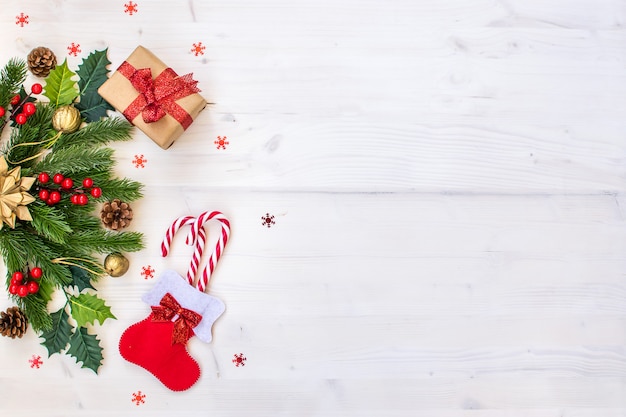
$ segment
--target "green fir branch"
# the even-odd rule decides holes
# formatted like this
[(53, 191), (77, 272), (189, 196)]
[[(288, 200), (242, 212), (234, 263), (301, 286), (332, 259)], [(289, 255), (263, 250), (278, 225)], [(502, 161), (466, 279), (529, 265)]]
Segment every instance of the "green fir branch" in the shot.
[(60, 172), (67, 176), (73, 176), (84, 177), (93, 172), (110, 171), (114, 164), (113, 157), (113, 149), (109, 148), (96, 148), (83, 146), (82, 144), (76, 144), (56, 149), (52, 152), (47, 154), (33, 169), (37, 172)]
[(91, 251), (99, 253), (122, 252), (134, 252), (144, 248), (143, 235), (138, 232), (111, 232), (100, 229), (95, 231), (77, 231), (73, 234), (71, 239), (67, 242), (68, 246), (79, 248), (91, 249)]
[(41, 235), (49, 240), (56, 243), (63, 244), (67, 239), (69, 235), (72, 231), (61, 211), (54, 207), (40, 204), (32, 204), (30, 207), (31, 214), (33, 218), (32, 225), (35, 230)]
[[(9, 275), (16, 270), (21, 270), (28, 260), (29, 255), (27, 243), (29, 236), (20, 233), (16, 233), (5, 224), (0, 231), (0, 251)], [(10, 277), (6, 280), (9, 281)]]
[(143, 195), (142, 191), (143, 189), (143, 185), (136, 181), (131, 180), (127, 178), (112, 178), (114, 179), (103, 180), (98, 183), (102, 191), (102, 199), (106, 199), (111, 200), (116, 198), (126, 202), (131, 202), (140, 199)]
[(86, 275), (85, 280), (90, 281), (97, 282), (106, 272), (100, 260), (97, 259), (86, 251), (76, 253), (72, 256), (68, 256), (63, 258), (58, 258), (57, 262), (68, 267), (71, 273), (72, 279), (68, 286), (76, 285), (76, 270), (79, 270)]
[(80, 230), (85, 232), (89, 232), (103, 229), (102, 228), (102, 224), (100, 219), (96, 217), (91, 215), (87, 216), (75, 216), (71, 215), (67, 217), (67, 221), (72, 230)]
[(127, 141), (131, 139), (132, 125), (124, 119), (120, 118), (106, 118), (98, 121), (89, 123), (84, 127), (73, 133), (61, 136), (55, 145), (55, 148), (67, 146), (69, 144), (80, 143), (88, 147), (102, 145), (110, 142)]
[(51, 329), (53, 324), (52, 318), (47, 309), (47, 300), (43, 299), (39, 294), (31, 294), (26, 297), (19, 297), (15, 300), (17, 304), (26, 314), (32, 328), (37, 332)]
[(10, 229), (5, 226), (0, 232), (0, 250), (6, 265), (8, 274), (18, 270), (23, 270), (25, 266), (31, 263), (42, 268), (46, 271), (42, 279), (47, 281), (52, 285), (57, 288), (71, 282), (71, 274), (66, 268), (53, 262), (54, 259), (58, 257), (66, 250), (64, 244), (55, 244), (39, 235), (33, 229), (19, 225), (14, 229)]
[(55, 132), (51, 128), (51, 124), (50, 120), (53, 110), (50, 106), (38, 103), (36, 112), (29, 119), (26, 123), (18, 128), (12, 129), (9, 141), (3, 148), (2, 152), (6, 157), (8, 162), (16, 165), (20, 165), (25, 169), (33, 165), (42, 154), (43, 146), (47, 144), (52, 136)]
[(26, 79), (27, 71), (27, 64), (23, 59), (15, 58), (11, 58), (0, 72), (0, 106), (5, 107), (6, 108), (13, 96), (14, 96)]

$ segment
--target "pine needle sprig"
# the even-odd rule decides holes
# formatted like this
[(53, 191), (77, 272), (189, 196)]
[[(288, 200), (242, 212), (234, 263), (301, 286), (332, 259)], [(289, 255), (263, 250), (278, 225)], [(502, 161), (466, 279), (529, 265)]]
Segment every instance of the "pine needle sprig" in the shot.
[(71, 239), (66, 244), (78, 251), (81, 248), (90, 248), (92, 252), (104, 253), (115, 252), (134, 252), (144, 248), (143, 238), (143, 234), (131, 231), (120, 233), (101, 230), (78, 231), (73, 234)]
[(89, 123), (84, 127), (73, 133), (61, 136), (54, 146), (54, 148), (67, 146), (69, 144), (80, 143), (86, 146), (99, 146), (110, 142), (123, 141), (127, 141), (131, 139), (132, 126), (127, 120), (120, 118), (106, 118), (93, 122)]
[(111, 200), (116, 198), (126, 202), (130, 202), (135, 201), (143, 197), (143, 186), (141, 183), (125, 178), (113, 178), (98, 182), (102, 190), (102, 198), (105, 199)]
[(95, 171), (110, 171), (114, 164), (113, 155), (113, 149), (109, 148), (96, 148), (83, 146), (82, 144), (75, 144), (53, 150), (54, 152), (49, 153), (39, 162), (32, 168), (37, 172), (62, 172), (67, 176), (75, 176), (80, 177)]
[[(0, 247), (6, 262), (8, 272), (22, 270), (27, 265), (33, 262), (46, 271), (45, 277), (53, 286), (58, 287), (66, 284), (71, 281), (71, 276), (67, 269), (56, 264), (52, 261), (57, 258), (66, 250), (63, 244), (55, 244), (42, 238), (38, 238), (34, 231), (26, 227), (17, 227), (6, 232), (4, 227), (0, 233)], [(7, 281), (11, 275), (8, 273)]]
[(0, 106), (7, 107), (11, 99), (19, 89), (26, 79), (27, 71), (27, 65), (25, 60), (17, 58), (11, 58), (4, 67), (0, 71)]
[(27, 311), (29, 323), (35, 331), (43, 331), (51, 329), (53, 324), (51, 316), (47, 309), (47, 300), (37, 294), (30, 294), (32, 296), (20, 298), (17, 303), (23, 311)]
[(94, 216), (74, 216), (70, 215), (67, 219), (68, 225), (74, 230), (81, 230), (87, 232), (98, 230), (102, 228), (101, 220)]
[(33, 165), (38, 157), (42, 154), (43, 147), (55, 132), (52, 128), (50, 119), (54, 110), (48, 105), (43, 105), (38, 103), (36, 113), (31, 116), (28, 123), (12, 130), (9, 141), (3, 148), (2, 152), (10, 163), (27, 168)]
[(72, 231), (66, 219), (58, 209), (46, 205), (38, 204), (34, 204), (29, 207), (33, 218), (32, 225), (33, 227), (40, 235), (49, 240), (56, 243), (63, 244), (68, 238)]
[(5, 262), (5, 266), (9, 272), (20, 270), (27, 261), (29, 256), (27, 247), (24, 243), (29, 237), (19, 233), (15, 233), (5, 225), (0, 231), (0, 252)]

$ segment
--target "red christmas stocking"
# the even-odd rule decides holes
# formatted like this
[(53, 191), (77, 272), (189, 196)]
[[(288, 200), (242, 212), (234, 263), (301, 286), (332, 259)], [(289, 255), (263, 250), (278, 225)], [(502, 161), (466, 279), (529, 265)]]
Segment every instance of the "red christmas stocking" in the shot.
[(149, 371), (167, 387), (174, 391), (183, 391), (194, 385), (200, 376), (200, 367), (187, 351), (186, 345), (188, 340), (195, 335), (205, 342), (211, 342), (211, 329), (214, 322), (226, 310), (223, 302), (217, 298), (201, 292), (193, 287), (174, 271), (166, 271), (154, 287), (142, 299), (151, 306), (152, 311), (147, 318), (129, 327), (122, 335), (119, 346), (120, 353), (126, 360), (142, 367)]

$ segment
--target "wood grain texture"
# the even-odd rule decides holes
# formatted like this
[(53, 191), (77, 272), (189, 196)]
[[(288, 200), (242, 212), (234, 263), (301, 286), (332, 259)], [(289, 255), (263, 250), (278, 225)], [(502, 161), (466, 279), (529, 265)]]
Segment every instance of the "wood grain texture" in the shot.
[[(175, 416), (542, 417), (626, 417), (626, 252), (625, 215), (626, 8), (621, 0), (590, 1), (395, 0), (176, 2), (161, 0), (139, 1), (136, 15), (124, 14), (124, 2), (8, 1), (3, 4), (0, 26), (7, 42), (0, 50), (1, 62), (45, 43), (75, 68), (88, 51), (107, 48), (113, 69), (140, 43), (181, 73), (193, 72), (210, 105), (172, 148), (164, 152), (139, 131), (130, 142), (115, 145), (118, 173), (145, 183), (146, 196), (134, 204), (133, 229), (146, 233), (147, 249), (128, 255), (132, 265), (126, 277), (100, 281), (98, 289), (119, 319), (96, 327), (106, 352), (100, 376), (78, 368), (70, 357), (55, 355), (48, 358), (34, 333), (19, 341), (0, 340), (0, 415), (57, 417), (126, 415)], [(121, 333), (150, 312), (139, 299), (156, 282), (141, 275), (144, 267), (185, 272), (191, 250), (178, 235), (168, 258), (160, 258), (159, 243), (173, 218), (215, 209), (223, 211), (232, 221), (232, 237), (211, 281), (210, 292), (226, 302), (227, 312), (216, 322), (211, 345), (192, 339), (188, 349), (202, 366), (202, 379), (190, 391), (173, 394), (143, 370), (122, 360), (116, 349)], [(27, 366), (32, 355), (42, 355), (45, 364), (38, 370)], [(24, 387), (35, 386), (39, 400), (24, 401)], [(83, 52), (76, 57), (66, 54), (69, 43), (79, 43)], [(31, 16), (28, 26), (14, 25), (20, 11)], [(207, 49), (197, 58), (189, 49), (200, 40)], [(146, 394), (145, 404), (135, 405), (130, 398), (139, 390)], [(246, 356), (245, 366), (235, 367), (231, 359), (240, 352)], [(215, 149), (216, 136), (229, 138), (227, 149)], [(132, 164), (138, 154), (148, 161), (142, 169)], [(262, 216), (273, 215), (275, 224), (265, 227)], [(10, 305), (0, 297), (0, 309)]]

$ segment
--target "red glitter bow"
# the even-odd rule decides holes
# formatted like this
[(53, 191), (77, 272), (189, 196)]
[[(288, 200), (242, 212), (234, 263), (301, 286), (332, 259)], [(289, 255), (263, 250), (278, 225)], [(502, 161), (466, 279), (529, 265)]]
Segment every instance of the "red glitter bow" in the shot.
[(123, 112), (124, 116), (131, 122), (140, 112), (144, 123), (156, 122), (167, 114), (173, 117), (186, 130), (193, 121), (188, 112), (174, 101), (201, 91), (197, 87), (197, 81), (193, 80), (192, 74), (178, 76), (171, 68), (167, 68), (154, 79), (150, 68), (137, 69), (125, 60), (116, 71), (126, 77), (140, 94)]
[(166, 293), (161, 300), (159, 306), (152, 306), (152, 321), (159, 322), (164, 322), (171, 321), (175, 317), (173, 333), (172, 334), (172, 344), (180, 343), (185, 344), (189, 338), (193, 336), (193, 328), (197, 326), (203, 317), (194, 311), (183, 308), (170, 293)]

